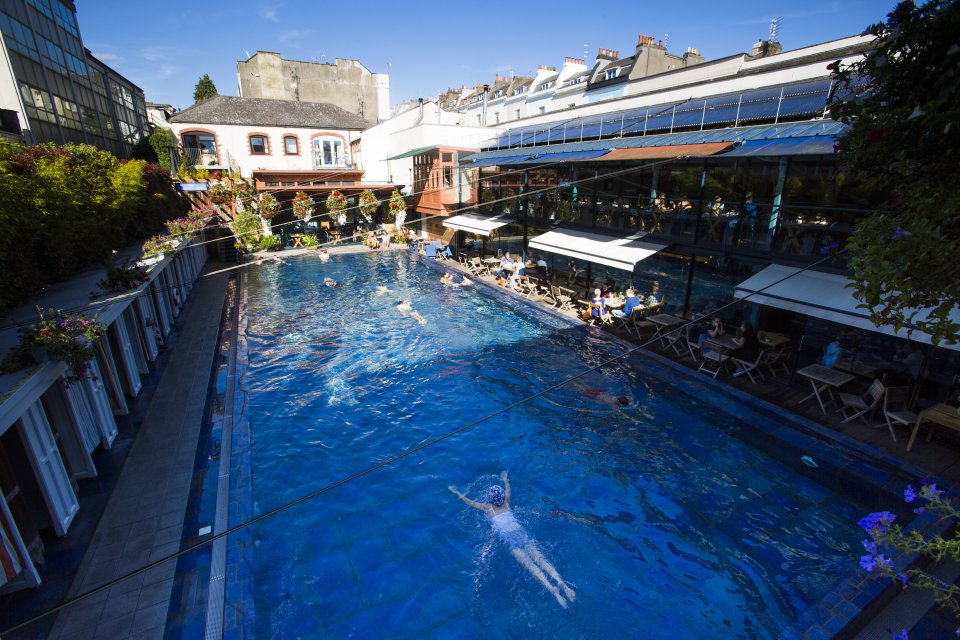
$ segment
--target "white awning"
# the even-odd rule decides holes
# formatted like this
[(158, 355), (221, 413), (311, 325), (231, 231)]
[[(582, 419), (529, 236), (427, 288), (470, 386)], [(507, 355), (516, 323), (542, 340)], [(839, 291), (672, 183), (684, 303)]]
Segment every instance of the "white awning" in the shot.
[(639, 233), (625, 237), (612, 237), (575, 229), (556, 229), (531, 239), (529, 243), (530, 248), (564, 255), (632, 272), (637, 263), (662, 250), (667, 246), (638, 241), (647, 234)]
[[(866, 309), (858, 308), (859, 302), (853, 295), (853, 290), (847, 287), (851, 280), (844, 276), (813, 271), (802, 271), (797, 268), (780, 265), (770, 265), (737, 286), (734, 294), (736, 298), (799, 313), (858, 328), (907, 339), (907, 329), (896, 331), (893, 326), (876, 326), (870, 320)], [(911, 340), (930, 344), (929, 334), (916, 330), (910, 336)], [(960, 323), (960, 311), (954, 310), (950, 318)], [(960, 351), (960, 344), (940, 346)], [(925, 318), (927, 313), (921, 312), (917, 318)]]
[(514, 222), (513, 218), (502, 216), (489, 217), (476, 214), (464, 214), (449, 217), (443, 220), (443, 226), (484, 236), (489, 236), (490, 232), (498, 228)]

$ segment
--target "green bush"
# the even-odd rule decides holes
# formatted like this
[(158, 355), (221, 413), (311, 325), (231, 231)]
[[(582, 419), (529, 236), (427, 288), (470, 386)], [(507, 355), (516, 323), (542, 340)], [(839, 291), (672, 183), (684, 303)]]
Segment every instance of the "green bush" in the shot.
[(169, 176), (161, 167), (139, 160), (121, 161), (107, 152), (88, 145), (40, 145), (27, 147), (0, 140), (0, 274), (0, 312), (26, 301), (33, 293), (54, 282), (67, 279), (83, 268), (103, 263), (113, 252), (160, 230), (164, 221), (178, 217), (189, 207), (174, 190)]
[(302, 243), (305, 248), (317, 248), (320, 242), (318, 237), (315, 235), (309, 234), (302, 237)]
[(230, 225), (236, 239), (236, 245), (237, 249), (243, 251), (247, 250), (247, 245), (259, 246), (260, 237), (262, 232), (262, 225), (260, 217), (255, 213), (247, 209), (242, 209), (237, 212), (236, 218)]
[(271, 235), (261, 237), (259, 243), (260, 250), (273, 251), (277, 251), (281, 249), (281, 240), (276, 236)]

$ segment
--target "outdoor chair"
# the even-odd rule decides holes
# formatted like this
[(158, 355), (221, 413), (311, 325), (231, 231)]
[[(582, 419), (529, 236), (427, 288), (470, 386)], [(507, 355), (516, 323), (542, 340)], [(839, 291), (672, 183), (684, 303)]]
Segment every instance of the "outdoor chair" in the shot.
[(789, 359), (792, 354), (792, 348), (787, 345), (782, 347), (773, 347), (766, 349), (766, 357), (762, 363), (770, 373), (771, 377), (776, 377), (779, 371), (787, 375), (792, 374), (788, 363)]
[(676, 328), (662, 335), (660, 340), (665, 351), (669, 349), (676, 355), (679, 360), (684, 359), (689, 352), (689, 342), (688, 337), (689, 331), (692, 325), (689, 325), (683, 328)]
[(756, 384), (757, 380), (763, 378), (762, 373), (758, 367), (763, 363), (767, 356), (767, 351), (760, 349), (756, 359), (752, 362), (745, 361), (737, 358), (731, 358), (736, 366), (736, 370), (733, 375), (736, 377), (743, 375), (747, 375), (752, 383)]
[(575, 292), (567, 289), (554, 285), (550, 289), (553, 297), (556, 301), (556, 308), (559, 310), (574, 310), (572, 294)]
[(701, 351), (702, 361), (697, 372), (706, 373), (715, 379), (721, 371), (725, 368), (725, 363), (731, 358), (718, 351), (711, 349), (707, 349)]
[(486, 264), (483, 263), (482, 259), (478, 257), (470, 258), (468, 265), (468, 268), (476, 277), (487, 276), (491, 274)]
[(428, 244), (424, 246), (425, 257), (437, 259), (437, 246), (433, 243)]
[(909, 405), (909, 387), (888, 387), (884, 398), (883, 409), (884, 417), (893, 441), (896, 442), (896, 438), (893, 426), (894, 423), (905, 425), (909, 428), (914, 425), (917, 419), (917, 414), (910, 410)]
[(885, 387), (879, 379), (875, 379), (864, 395), (857, 395), (840, 392), (838, 395), (841, 406), (839, 410), (844, 416), (842, 423), (847, 423), (857, 418), (861, 418), (872, 411), (877, 407), (884, 395)]

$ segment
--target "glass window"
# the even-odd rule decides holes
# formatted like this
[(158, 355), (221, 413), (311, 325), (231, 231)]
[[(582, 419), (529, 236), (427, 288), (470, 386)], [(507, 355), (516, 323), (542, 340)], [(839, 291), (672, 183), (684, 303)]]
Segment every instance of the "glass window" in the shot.
[(79, 36), (74, 15), (73, 12), (60, 2), (54, 2), (54, 10), (56, 14), (56, 23), (74, 36)]
[(285, 154), (290, 155), (295, 155), (299, 154), (298, 141), (296, 136), (284, 136), (284, 146)]
[(343, 153), (343, 141), (338, 138), (315, 138), (313, 141), (314, 153), (314, 167), (337, 166), (346, 166), (347, 160)]
[(80, 114), (77, 105), (67, 100), (55, 95), (53, 99), (56, 111), (61, 118), (61, 122), (65, 126), (77, 129), (82, 129)]
[(266, 136), (260, 135), (249, 135), (250, 153), (256, 155), (264, 155), (268, 154), (268, 141)]
[(40, 61), (39, 54), (36, 47), (32, 33), (24, 24), (8, 16), (4, 13), (0, 11), (0, 29), (3, 33), (7, 44), (9, 48), (35, 60)]
[(60, 47), (42, 36), (36, 35), (37, 40), (43, 60), (54, 70), (62, 73), (66, 73), (66, 64), (64, 54)]
[(26, 104), (27, 112), (28, 117), (52, 123), (56, 123), (56, 118), (53, 111), (53, 105), (52, 101), (47, 93), (36, 88), (25, 85), (21, 85), (21, 93)]
[(53, 19), (53, 14), (50, 5), (50, 0), (27, 0), (27, 2), (33, 6), (49, 18)]

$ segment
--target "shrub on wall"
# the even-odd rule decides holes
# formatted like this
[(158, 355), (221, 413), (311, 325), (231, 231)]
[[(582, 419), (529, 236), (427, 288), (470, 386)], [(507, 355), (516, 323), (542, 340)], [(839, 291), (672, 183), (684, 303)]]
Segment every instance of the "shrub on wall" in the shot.
[(160, 229), (163, 222), (185, 211), (184, 200), (174, 192), (169, 176), (160, 166), (139, 160), (123, 162), (106, 152), (88, 145), (41, 145), (26, 147), (0, 140), (0, 273), (0, 312), (27, 300), (30, 294), (53, 282), (66, 279), (84, 267), (102, 263), (116, 249), (122, 248)]

